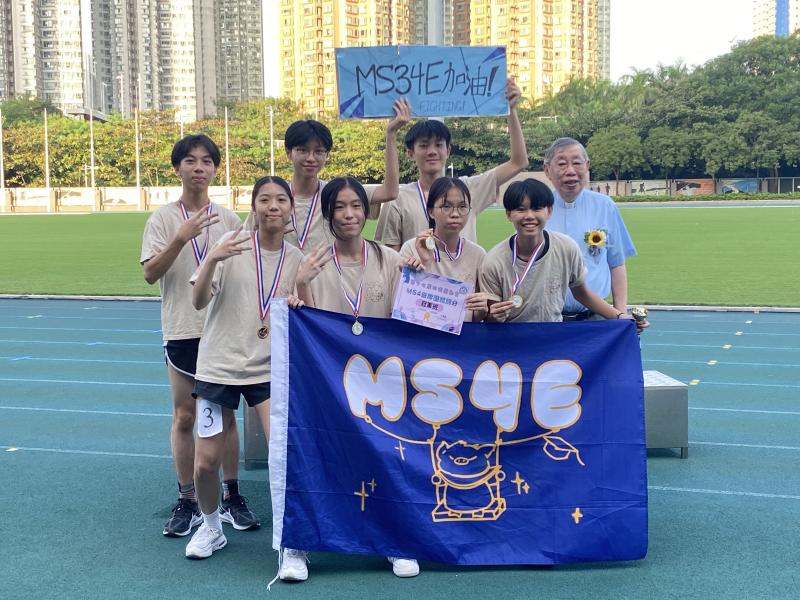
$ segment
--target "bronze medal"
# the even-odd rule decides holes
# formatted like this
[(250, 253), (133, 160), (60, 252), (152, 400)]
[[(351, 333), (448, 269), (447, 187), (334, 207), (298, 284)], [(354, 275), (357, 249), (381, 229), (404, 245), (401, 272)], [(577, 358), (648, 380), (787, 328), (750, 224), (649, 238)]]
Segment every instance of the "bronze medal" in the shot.
[(269, 329), (268, 327), (264, 325), (258, 329), (257, 334), (260, 339), (266, 339), (269, 334)]

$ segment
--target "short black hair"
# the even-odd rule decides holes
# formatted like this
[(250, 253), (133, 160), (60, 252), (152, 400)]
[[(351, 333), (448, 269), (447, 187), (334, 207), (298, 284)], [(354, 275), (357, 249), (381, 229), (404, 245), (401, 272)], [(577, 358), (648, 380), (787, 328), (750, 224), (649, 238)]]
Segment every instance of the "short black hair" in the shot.
[(219, 167), (221, 160), (220, 150), (214, 141), (206, 135), (200, 134), (196, 135), (188, 135), (179, 140), (173, 147), (171, 155), (171, 162), (173, 167), (177, 168), (181, 162), (189, 153), (193, 149), (197, 147), (202, 147), (207, 150), (215, 166)]
[(332, 134), (328, 127), (318, 121), (310, 119), (294, 121), (287, 129), (284, 136), (284, 147), (289, 152), (292, 148), (306, 144), (315, 138), (318, 139), (327, 152), (331, 151), (333, 144)]
[(552, 207), (554, 203), (554, 197), (552, 191), (547, 185), (540, 181), (532, 178), (528, 178), (520, 181), (516, 181), (509, 185), (504, 194), (503, 199), (503, 204), (506, 211), (511, 211), (520, 207), (525, 199), (528, 198), (531, 209), (536, 210), (544, 208)]
[(291, 205), (294, 206), (294, 197), (290, 186), (282, 177), (267, 175), (260, 178), (254, 183), (251, 200), (251, 208), (255, 209), (255, 200), (262, 186), (268, 183), (275, 183), (284, 189), (290, 200)]
[(427, 207), (429, 227), (434, 229), (435, 223), (431, 215), (436, 201), (440, 199), (446, 199), (448, 193), (450, 189), (455, 188), (461, 191), (469, 206), (471, 206), (471, 194), (466, 184), (461, 179), (443, 176), (436, 179), (431, 186), (428, 195), (426, 207)]
[(434, 120), (419, 121), (413, 125), (405, 135), (404, 142), (407, 149), (412, 150), (416, 141), (420, 139), (442, 139), (449, 147), (451, 143), (451, 134), (446, 125), (442, 122)]

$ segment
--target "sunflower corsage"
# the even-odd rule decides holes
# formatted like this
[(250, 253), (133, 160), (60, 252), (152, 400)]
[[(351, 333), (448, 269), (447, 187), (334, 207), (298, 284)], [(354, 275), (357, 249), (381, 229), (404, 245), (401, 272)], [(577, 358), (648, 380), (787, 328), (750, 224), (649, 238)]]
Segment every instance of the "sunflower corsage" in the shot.
[(599, 255), (602, 249), (606, 245), (607, 235), (607, 231), (604, 229), (595, 229), (585, 233), (584, 238), (584, 242), (586, 243), (589, 253), (593, 256)]

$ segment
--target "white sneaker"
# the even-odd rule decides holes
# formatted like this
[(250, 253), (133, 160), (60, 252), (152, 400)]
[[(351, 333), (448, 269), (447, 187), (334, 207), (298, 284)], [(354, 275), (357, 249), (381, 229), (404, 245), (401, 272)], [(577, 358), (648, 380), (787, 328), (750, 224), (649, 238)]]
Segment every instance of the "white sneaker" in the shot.
[(420, 571), (418, 563), (416, 559), (401, 558), (395, 557), (387, 557), (390, 563), (392, 563), (394, 575), (403, 578), (414, 577), (418, 575)]
[(214, 551), (226, 547), (227, 541), (222, 531), (208, 526), (204, 522), (197, 530), (187, 545), (185, 553), (186, 557), (198, 559), (210, 557)]
[(282, 553), (281, 565), (278, 576), (282, 581), (304, 581), (308, 578), (307, 555), (305, 551), (287, 548), (283, 548)]

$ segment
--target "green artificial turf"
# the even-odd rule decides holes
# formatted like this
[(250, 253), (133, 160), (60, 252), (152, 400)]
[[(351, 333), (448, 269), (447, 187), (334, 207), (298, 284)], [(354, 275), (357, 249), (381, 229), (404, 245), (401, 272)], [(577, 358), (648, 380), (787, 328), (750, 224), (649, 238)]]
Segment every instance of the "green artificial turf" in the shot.
[[(800, 207), (696, 208), (626, 208), (620, 209), (640, 254), (628, 262), (630, 303), (656, 304), (800, 306), (800, 251), (797, 240), (800, 229)], [(144, 282), (138, 261), (143, 227), (148, 215), (143, 213), (78, 215), (0, 215), (0, 294), (158, 295), (158, 288)], [(479, 218), (479, 242), (488, 249), (512, 231), (502, 210), (489, 210)], [(369, 222), (365, 231), (368, 236), (374, 231), (374, 222)]]

